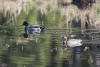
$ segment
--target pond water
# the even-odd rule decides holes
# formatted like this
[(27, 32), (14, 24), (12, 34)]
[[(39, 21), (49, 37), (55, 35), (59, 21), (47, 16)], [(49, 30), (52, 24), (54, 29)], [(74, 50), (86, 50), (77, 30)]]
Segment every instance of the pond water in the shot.
[[(100, 44), (100, 31), (99, 34), (92, 34), (95, 32), (99, 33), (96, 30), (86, 30), (86, 32), (85, 32), (80, 28), (84, 27), (84, 29), (89, 29), (90, 23), (92, 17), (89, 17), (89, 14), (87, 14), (88, 12), (81, 14), (80, 13), (80, 10), (77, 10), (76, 7), (73, 10), (74, 6), (73, 5), (69, 5), (71, 9), (65, 7), (61, 7), (60, 2), (61, 1), (56, 0), (53, 2), (52, 0), (49, 2), (45, 0), (44, 1), (36, 0), (31, 0), (34, 2), (32, 2), (29, 0), (31, 2), (24, 2), (24, 0), (22, 0), (19, 2), (23, 1), (23, 2), (18, 4), (18, 6), (15, 5), (15, 7), (19, 7), (19, 9), (15, 8), (15, 10), (6, 9), (6, 6), (4, 6), (8, 4), (3, 4), (3, 5), (5, 8), (3, 13), (7, 14), (6, 16), (1, 13), (0, 14), (0, 67), (94, 67), (97, 63), (98, 67), (100, 67), (100, 50), (100, 46), (94, 47), (96, 46), (95, 43)], [(36, 35), (28, 35), (28, 39), (27, 37), (26, 39), (27, 35), (24, 31), (24, 26), (22, 26), (24, 20), (29, 22), (29, 25), (44, 25), (47, 29), (44, 33)], [(76, 38), (81, 39), (84, 41), (81, 43), (84, 43), (82, 47), (69, 48), (65, 49), (64, 50), (62, 39), (65, 35), (66, 36), (70, 39), (71, 38)], [(99, 9), (98, 6), (96, 10), (96, 11), (92, 11), (98, 13)], [(98, 50), (94, 51), (91, 50), (93, 49), (99, 49), (99, 52)], [(9, 5), (13, 5), (11, 4), (10, 3), (7, 7), (11, 8), (10, 7)], [(82, 24), (83, 22), (87, 23), (83, 25)], [(89, 46), (88, 48), (87, 43), (88, 41)], [(74, 14), (78, 12), (79, 12), (78, 14)], [(26, 7), (25, 9), (22, 7)], [(13, 9), (12, 6), (11, 9)], [(82, 8), (80, 7), (79, 7), (80, 9)], [(65, 10), (68, 9), (68, 11)], [(18, 15), (16, 14), (17, 12), (18, 14)], [(95, 16), (94, 20), (96, 18)], [(93, 44), (93, 46), (90, 45)], [(83, 32), (85, 33), (80, 33)], [(13, 1), (15, 0), (11, 0)], [(67, 0), (69, 1), (71, 0)], [(74, 1), (76, 0), (72, 0)]]
[[(74, 55), (72, 55), (76, 52), (73, 53), (73, 48), (70, 48), (66, 50), (62, 49), (62, 37), (64, 36), (68, 36), (66, 32), (66, 29), (50, 29), (46, 31), (45, 30), (44, 34), (36, 35), (29, 35), (29, 37), (28, 38), (24, 38), (23, 33), (24, 35), (24, 32), (18, 31), (1, 30), (0, 35), (0, 67), (72, 67), (73, 61), (73, 59), (72, 59)], [(79, 67), (84, 67), (82, 66), (86, 65), (86, 67), (93, 67), (93, 64), (92, 66), (91, 62), (93, 58), (91, 59), (90, 63), (88, 62), (90, 57), (92, 57), (90, 53), (92, 52), (90, 51), (81, 51), (81, 60), (80, 57), (76, 57), (81, 61), (77, 61), (79, 62)], [(79, 56), (80, 56), (80, 54), (76, 54)]]

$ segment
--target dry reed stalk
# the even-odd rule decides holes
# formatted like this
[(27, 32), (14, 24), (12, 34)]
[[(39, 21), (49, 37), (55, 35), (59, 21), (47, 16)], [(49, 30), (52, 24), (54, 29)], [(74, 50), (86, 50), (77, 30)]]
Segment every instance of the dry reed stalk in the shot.
[(18, 16), (21, 12), (22, 10), (26, 11), (27, 9), (26, 10), (27, 3), (28, 5), (31, 1), (32, 3), (32, 0), (14, 0), (16, 1), (8, 0), (0, 0), (0, 12), (3, 13), (4, 16), (7, 17), (7, 23), (11, 22), (15, 22), (13, 21), (17, 18), (15, 17)]
[[(90, 7), (84, 10), (83, 9), (81, 10), (81, 9), (79, 9), (77, 7), (75, 7), (75, 5), (71, 4), (69, 6), (66, 6), (61, 8), (61, 11), (63, 15), (65, 15), (66, 16), (66, 23), (68, 27), (69, 20), (71, 22), (75, 17), (81, 19), (81, 23), (82, 25), (81, 26), (82, 26), (81, 29), (83, 29), (84, 30), (85, 29), (85, 23), (87, 22), (88, 23), (90, 28), (93, 28), (93, 26), (95, 26), (95, 21), (94, 21), (95, 20), (95, 13), (94, 12), (95, 11), (95, 5), (93, 4), (94, 6), (91, 7), (91, 10)], [(77, 1), (78, 3), (80, 2), (83, 2), (83, 5), (81, 4), (82, 8), (84, 8), (87, 7), (88, 5), (84, 5), (84, 4), (86, 4), (86, 0), (84, 0), (84, 3), (83, 0), (80, 0), (80, 1), (79, 0), (73, 0), (73, 1)], [(67, 0), (62, 0), (67, 3)], [(87, 2), (90, 2), (90, 0), (88, 0)], [(89, 18), (87, 18), (87, 14)], [(70, 0), (70, 3), (72, 0)], [(72, 14), (72, 16), (70, 14)], [(78, 1), (79, 1), (79, 2)], [(78, 6), (78, 5), (77, 6)], [(79, 17), (80, 17), (80, 18)]]

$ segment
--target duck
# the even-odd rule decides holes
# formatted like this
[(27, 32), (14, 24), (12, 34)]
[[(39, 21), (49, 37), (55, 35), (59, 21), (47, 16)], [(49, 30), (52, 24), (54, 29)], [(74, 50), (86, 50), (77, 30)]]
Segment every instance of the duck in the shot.
[(27, 21), (24, 21), (23, 24), (25, 27), (24, 29), (25, 33), (34, 34), (42, 34), (40, 33), (45, 32), (43, 31), (47, 29), (43, 26), (41, 25), (30, 25), (30, 27)]
[(67, 41), (67, 45), (70, 47), (75, 47), (82, 46), (82, 40), (80, 39), (70, 39)]
[(74, 38), (72, 39), (68, 39), (68, 38), (64, 36), (62, 40), (63, 41), (63, 45), (66, 45), (68, 49), (68, 47), (73, 47), (82, 46), (82, 41), (83, 40)]

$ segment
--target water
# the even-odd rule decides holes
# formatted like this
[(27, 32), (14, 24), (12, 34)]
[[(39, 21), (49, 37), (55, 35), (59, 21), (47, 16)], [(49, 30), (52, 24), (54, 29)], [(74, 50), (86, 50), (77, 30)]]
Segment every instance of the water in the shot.
[[(14, 31), (14, 32), (6, 30), (5, 33), (2, 29), (3, 32), (0, 32), (0, 67), (72, 67), (73, 59), (72, 60), (73, 56), (73, 48), (68, 48), (70, 49), (64, 50), (62, 48), (62, 36), (68, 36), (67, 31), (66, 33), (66, 29), (59, 30), (55, 29), (53, 29), (45, 31), (45, 33), (40, 35), (29, 35), (28, 39), (23, 37), (23, 32)], [(89, 51), (83, 52), (85, 51), (81, 51), (82, 54), (77, 55), (79, 56), (82, 55), (83, 57), (84, 58), (80, 58), (77, 59), (80, 60), (80, 66), (78, 67), (83, 67), (84, 63), (87, 67), (88, 64), (88, 67), (92, 67), (93, 65), (90, 63), (89, 65), (88, 61), (89, 57), (93, 55), (89, 54), (91, 53), (91, 51), (87, 52)]]

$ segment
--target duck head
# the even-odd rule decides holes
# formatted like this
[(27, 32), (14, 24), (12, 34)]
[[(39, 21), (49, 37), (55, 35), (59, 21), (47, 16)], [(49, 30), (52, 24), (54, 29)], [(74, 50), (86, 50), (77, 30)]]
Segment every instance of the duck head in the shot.
[(28, 29), (28, 25), (29, 25), (27, 21), (24, 21), (22, 25), (26, 26), (25, 27), (24, 29), (25, 31), (26, 34)]
[(29, 25), (27, 21), (25, 21), (24, 20), (23, 25), (28, 26)]

